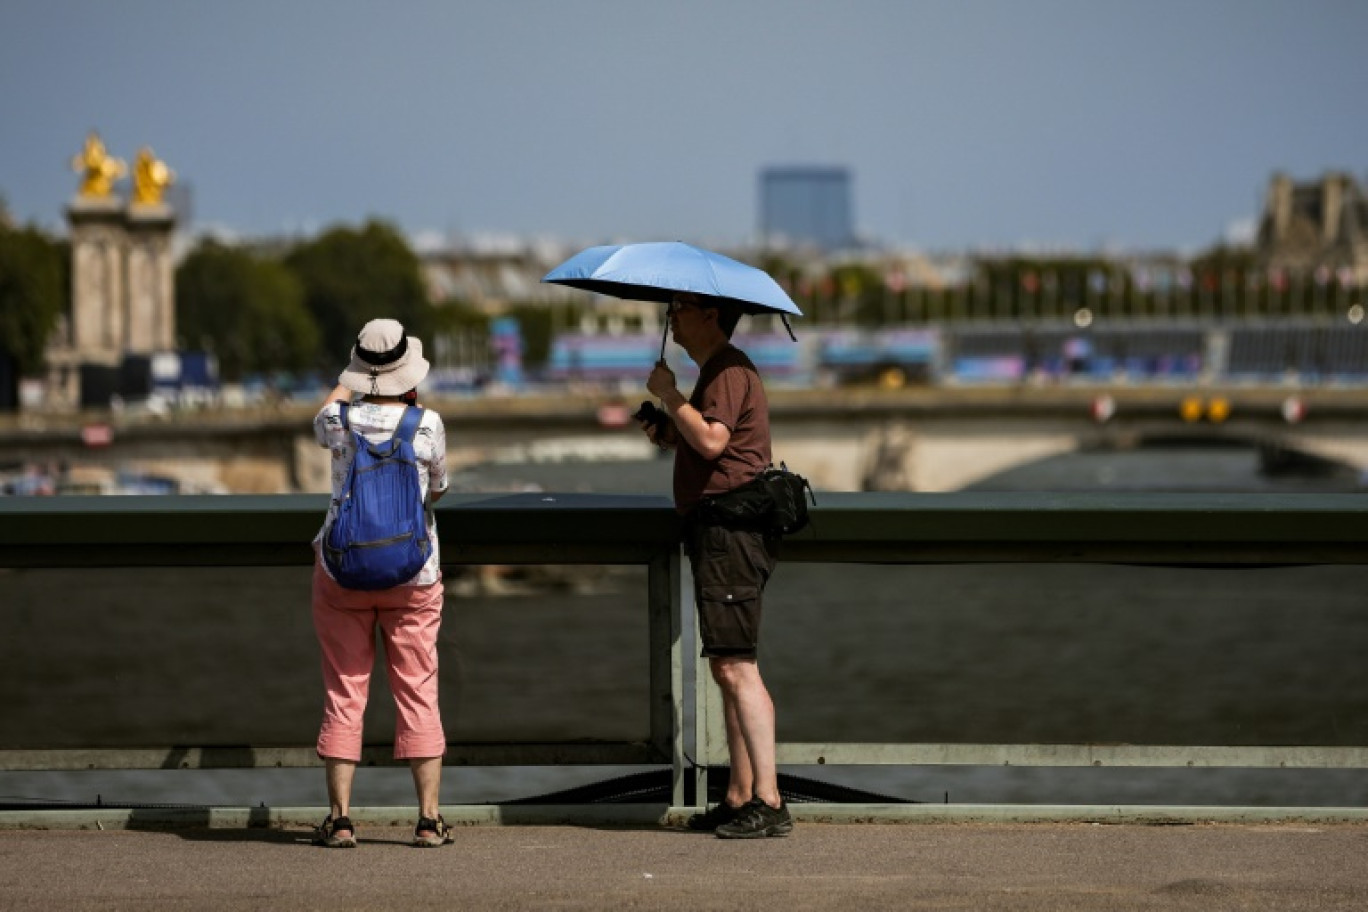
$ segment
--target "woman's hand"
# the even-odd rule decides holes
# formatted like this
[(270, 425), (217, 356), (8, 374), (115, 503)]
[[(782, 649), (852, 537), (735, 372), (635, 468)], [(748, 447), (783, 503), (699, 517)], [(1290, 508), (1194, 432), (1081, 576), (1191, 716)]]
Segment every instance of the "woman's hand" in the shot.
[(339, 383), (327, 396), (320, 405), (320, 409), (335, 401), (339, 401), (351, 404), (354, 391)]

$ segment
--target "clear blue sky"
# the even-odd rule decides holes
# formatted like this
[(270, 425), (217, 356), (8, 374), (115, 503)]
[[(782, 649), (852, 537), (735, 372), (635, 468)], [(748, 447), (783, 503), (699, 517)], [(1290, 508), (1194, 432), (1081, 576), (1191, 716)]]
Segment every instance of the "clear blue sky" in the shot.
[(586, 242), (675, 238), (720, 245), (747, 240), (756, 232), (758, 169), (767, 164), (839, 164), (854, 171), (855, 224), (869, 238), (936, 251), (1035, 244), (1189, 250), (1217, 240), (1231, 223), (1254, 218), (1273, 170), (1307, 180), (1329, 169), (1368, 173), (1368, 3), (1363, 0), (700, 0), (389, 0), (222, 0), (7, 0), (0, 9), (0, 189), (15, 217), (58, 230), (78, 180), (68, 165), (92, 127), (122, 159), (148, 144), (193, 188), (196, 221), (250, 235), (302, 231), (379, 215), (410, 233), (511, 233)]

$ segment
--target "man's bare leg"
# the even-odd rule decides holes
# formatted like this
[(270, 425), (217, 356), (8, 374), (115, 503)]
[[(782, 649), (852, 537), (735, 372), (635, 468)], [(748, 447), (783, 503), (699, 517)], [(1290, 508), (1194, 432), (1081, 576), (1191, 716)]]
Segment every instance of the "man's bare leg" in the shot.
[[(748, 657), (719, 657), (711, 659), (714, 675), (723, 693), (724, 707), (731, 706), (739, 739), (734, 737), (729, 723), (729, 749), (734, 740), (742, 744), (749, 763), (751, 793), (772, 807), (779, 807), (782, 800), (778, 790), (775, 751), (775, 712), (773, 702), (761, 677), (756, 659)], [(737, 767), (733, 765), (732, 776), (737, 776)]]
[(724, 800), (731, 807), (738, 808), (750, 801), (754, 796), (754, 773), (736, 711), (735, 703), (730, 694), (723, 688), (722, 699), (730, 766), (728, 789)]

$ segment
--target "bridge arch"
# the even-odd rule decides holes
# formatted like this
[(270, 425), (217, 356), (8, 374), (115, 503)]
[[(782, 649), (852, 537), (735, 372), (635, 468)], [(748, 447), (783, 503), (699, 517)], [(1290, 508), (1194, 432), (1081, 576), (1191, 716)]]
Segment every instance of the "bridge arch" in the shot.
[[(804, 472), (820, 488), (829, 490), (946, 492), (987, 487), (1010, 481), (1010, 472), (1079, 454), (1145, 453), (1163, 447), (1179, 447), (1239, 450), (1247, 452), (1252, 471), (1266, 472), (1271, 482), (1280, 476), (1287, 482), (1317, 479), (1338, 489), (1353, 489), (1358, 479), (1368, 479), (1368, 432), (1347, 426), (1303, 429), (1264, 422), (1183, 425), (1168, 421), (1103, 424), (1074, 420), (912, 420), (896, 418), (875, 422), (830, 422), (775, 426), (775, 457)], [(1241, 483), (1245, 490), (1258, 489), (1257, 477)]]

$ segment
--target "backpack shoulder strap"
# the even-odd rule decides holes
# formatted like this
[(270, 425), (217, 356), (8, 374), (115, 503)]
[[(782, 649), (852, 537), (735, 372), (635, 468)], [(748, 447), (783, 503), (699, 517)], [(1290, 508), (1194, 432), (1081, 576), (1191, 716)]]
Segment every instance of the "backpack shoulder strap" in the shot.
[(394, 435), (394, 440), (402, 440), (412, 444), (425, 410), (415, 406), (407, 406)]
[(339, 402), (339, 415), (341, 426), (346, 430), (350, 430), (348, 413), (349, 409), (349, 404), (344, 402)]

